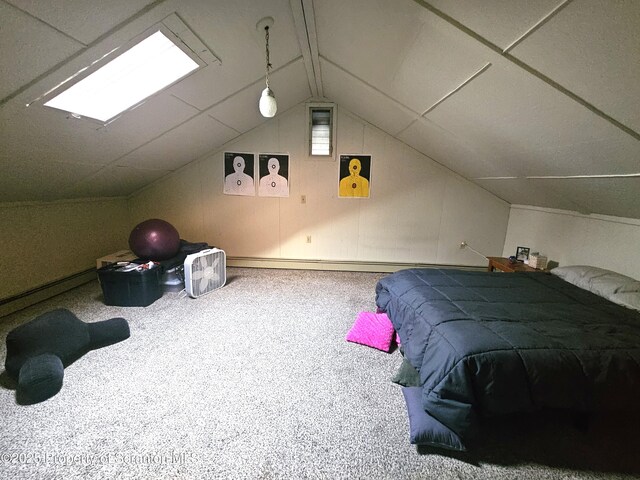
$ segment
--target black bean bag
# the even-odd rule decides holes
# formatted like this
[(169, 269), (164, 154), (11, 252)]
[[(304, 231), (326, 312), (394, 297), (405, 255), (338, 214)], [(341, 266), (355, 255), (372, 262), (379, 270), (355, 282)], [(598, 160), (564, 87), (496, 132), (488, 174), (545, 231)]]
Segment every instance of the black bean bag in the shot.
[(62, 386), (65, 368), (89, 351), (111, 345), (126, 339), (130, 336), (129, 324), (121, 317), (93, 323), (84, 323), (67, 309), (57, 309), (38, 316), (33, 320), (16, 328), (9, 333), (6, 340), (7, 349), (5, 365), (7, 375), (17, 382), (17, 402), (23, 404), (39, 403), (50, 398), (59, 392)]

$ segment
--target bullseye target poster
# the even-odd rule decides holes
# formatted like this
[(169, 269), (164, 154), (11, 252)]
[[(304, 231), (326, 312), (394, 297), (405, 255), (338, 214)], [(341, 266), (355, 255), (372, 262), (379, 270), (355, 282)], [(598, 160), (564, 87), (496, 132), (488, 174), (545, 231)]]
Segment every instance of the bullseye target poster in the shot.
[(289, 154), (270, 154), (260, 153), (258, 156), (259, 175), (258, 196), (277, 197), (289, 197), (290, 174), (289, 167)]
[(255, 158), (255, 153), (224, 152), (224, 185), (223, 194), (232, 195), (255, 196), (254, 172)]
[(371, 155), (353, 154), (355, 155), (340, 155), (339, 197), (344, 198), (368, 198), (370, 195), (371, 169)]

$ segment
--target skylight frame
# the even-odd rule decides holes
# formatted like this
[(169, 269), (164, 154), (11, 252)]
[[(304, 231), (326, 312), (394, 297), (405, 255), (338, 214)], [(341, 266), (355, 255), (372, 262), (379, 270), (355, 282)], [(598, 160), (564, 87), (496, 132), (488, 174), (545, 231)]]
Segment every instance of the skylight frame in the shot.
[[(63, 113), (68, 118), (81, 119), (104, 126), (109, 124), (175, 85), (208, 65), (208, 64), (187, 45), (184, 40), (174, 33), (164, 24), (160, 23), (142, 33), (126, 43), (108, 53), (88, 67), (82, 69), (63, 82), (46, 93), (40, 98), (42, 105), (49, 109)], [(110, 117), (106, 120), (102, 120), (67, 109), (46, 105), (52, 100), (72, 88), (103, 67), (125, 54), (144, 41), (158, 32), (162, 34), (194, 62), (197, 64), (196, 68), (133, 104)], [(207, 51), (214, 61), (220, 63), (217, 58)], [(178, 22), (182, 21), (176, 16)]]

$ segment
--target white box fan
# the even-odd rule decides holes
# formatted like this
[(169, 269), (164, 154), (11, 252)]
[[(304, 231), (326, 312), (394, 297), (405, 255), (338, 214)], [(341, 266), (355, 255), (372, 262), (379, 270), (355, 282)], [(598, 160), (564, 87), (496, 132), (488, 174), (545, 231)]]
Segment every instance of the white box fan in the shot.
[(212, 248), (188, 255), (185, 260), (184, 267), (185, 289), (188, 295), (193, 298), (197, 298), (223, 286), (226, 281), (226, 255), (224, 251), (216, 248)]

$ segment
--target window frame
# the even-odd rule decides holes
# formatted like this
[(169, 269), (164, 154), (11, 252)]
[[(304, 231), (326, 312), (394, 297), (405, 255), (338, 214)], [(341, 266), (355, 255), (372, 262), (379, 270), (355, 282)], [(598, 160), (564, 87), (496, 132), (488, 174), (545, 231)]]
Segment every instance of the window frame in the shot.
[[(307, 152), (309, 157), (315, 159), (331, 159), (335, 160), (336, 156), (336, 150), (337, 140), (336, 136), (337, 126), (337, 104), (329, 102), (309, 102), (305, 104), (307, 117)], [(330, 151), (329, 155), (319, 154), (313, 154), (312, 151), (313, 147), (312, 143), (313, 113), (316, 110), (330, 110)]]

